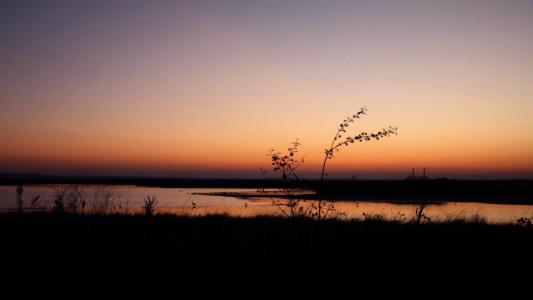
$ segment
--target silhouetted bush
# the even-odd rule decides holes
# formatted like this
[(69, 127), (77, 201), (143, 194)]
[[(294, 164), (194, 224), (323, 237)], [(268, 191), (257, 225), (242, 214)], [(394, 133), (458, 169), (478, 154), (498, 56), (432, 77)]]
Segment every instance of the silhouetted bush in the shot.
[(61, 214), (65, 212), (65, 198), (68, 191), (68, 189), (64, 188), (57, 188), (54, 193), (53, 212)]
[(16, 204), (18, 213), (22, 214), (23, 212), (23, 185), (18, 185), (16, 191)]
[(154, 196), (147, 196), (144, 200), (144, 204), (143, 208), (145, 213), (145, 216), (149, 217), (154, 216), (158, 201), (156, 197)]
[[(282, 180), (286, 181), (292, 178), (298, 180), (300, 180), (295, 171), (305, 162), (303, 158), (299, 159), (296, 157), (299, 150), (300, 142), (296, 139), (287, 149), (287, 153), (283, 153), (274, 149), (271, 149), (268, 155), (271, 159), (272, 169), (275, 172), (279, 172)], [(286, 199), (274, 199), (273, 204), (278, 207), (280, 211), (284, 216), (293, 217), (300, 217), (309, 216), (310, 214), (309, 208), (305, 208), (301, 203), (301, 199), (293, 196), (290, 188), (287, 186), (282, 189), (286, 194)], [(264, 176), (266, 176), (266, 170), (260, 168)]]
[(86, 205), (88, 198), (88, 187), (81, 185), (73, 185), (68, 188), (66, 195), (67, 210), (72, 213), (80, 213), (78, 212), (84, 213)]
[(298, 140), (294, 140), (288, 148), (286, 153), (284, 153), (271, 149), (268, 155), (270, 156), (272, 162), (271, 163), (273, 167), (273, 171), (281, 173), (281, 178), (284, 180), (290, 179), (292, 177), (297, 180), (299, 179), (296, 173), (296, 171), (300, 165), (304, 163), (304, 159), (297, 159), (296, 156), (299, 151), (299, 147), (301, 144)]
[(93, 195), (93, 199), (91, 202), (91, 213), (96, 214), (105, 214), (110, 213), (114, 211), (116, 207), (115, 206), (114, 199), (115, 193), (113, 189), (109, 187), (99, 187), (94, 189)]
[(417, 208), (416, 207), (414, 218), (413, 216), (412, 222), (416, 224), (420, 224), (423, 221), (431, 221), (431, 217), (430, 219), (424, 212), (425, 209), (427, 205), (427, 201), (421, 201)]
[(533, 222), (532, 223), (532, 218), (522, 217), (517, 220), (517, 224), (522, 225), (526, 227), (531, 227)]

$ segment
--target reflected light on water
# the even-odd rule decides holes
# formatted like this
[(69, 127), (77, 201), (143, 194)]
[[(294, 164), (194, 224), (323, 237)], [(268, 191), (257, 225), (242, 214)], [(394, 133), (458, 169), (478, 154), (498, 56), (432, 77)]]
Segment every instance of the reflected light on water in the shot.
[[(211, 193), (255, 193), (256, 189), (168, 188), (125, 186), (102, 186), (92, 185), (83, 187), (86, 191), (88, 212), (96, 196), (104, 190), (111, 196), (111, 212), (142, 213), (143, 200), (147, 196), (155, 196), (158, 200), (157, 212), (191, 216), (201, 216), (213, 214), (223, 214), (237, 217), (272, 216), (283, 216), (279, 207), (273, 204), (273, 198), (266, 197), (245, 199), (236, 197), (228, 197), (217, 195), (205, 195)], [(438, 204), (429, 204), (423, 212), (434, 221), (443, 221), (457, 219), (466, 219), (478, 216), (484, 218), (489, 222), (496, 223), (515, 223), (520, 217), (533, 217), (533, 205), (518, 205), (451, 202)], [(347, 219), (364, 219), (364, 214), (381, 216), (387, 219), (406, 221), (413, 217), (418, 206), (414, 204), (398, 204), (382, 202), (350, 201), (337, 201), (335, 205), (336, 210), (345, 214)], [(26, 185), (24, 191), (25, 207), (35, 197), (39, 195), (39, 207), (49, 209), (53, 206), (55, 191), (73, 187), (66, 185)], [(4, 211), (14, 209), (16, 205), (16, 186), (0, 186), (0, 209)], [(303, 201), (302, 205), (307, 208), (313, 201)]]

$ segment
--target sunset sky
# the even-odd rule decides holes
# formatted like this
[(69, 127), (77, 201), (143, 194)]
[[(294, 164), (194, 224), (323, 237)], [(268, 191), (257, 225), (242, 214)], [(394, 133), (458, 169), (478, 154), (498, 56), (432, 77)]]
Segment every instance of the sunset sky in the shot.
[(260, 177), (259, 166), (269, 167), (268, 149), (284, 149), (298, 137), (305, 160), (301, 175), (309, 178), (318, 176), (322, 157), (340, 121), (366, 105), (369, 113), (351, 127), (351, 133), (376, 130), (393, 125), (398, 127), (398, 135), (382, 141), (350, 146), (330, 161), (330, 177), (403, 178), (411, 168), (427, 167), (431, 176), (469, 178), (533, 177), (533, 1), (426, 1), (293, 1), (289, 0), (269, 1), (115, 1), (0, 1), (0, 172), (36, 172), (48, 174), (128, 175), (208, 177)]

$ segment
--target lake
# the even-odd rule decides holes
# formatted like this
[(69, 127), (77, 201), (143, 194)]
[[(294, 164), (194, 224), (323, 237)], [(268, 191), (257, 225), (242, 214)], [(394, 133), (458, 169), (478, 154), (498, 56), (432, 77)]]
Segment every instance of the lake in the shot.
[[(249, 217), (261, 215), (282, 215), (279, 207), (273, 204), (272, 198), (258, 197), (246, 199), (214, 195), (204, 195), (208, 193), (255, 193), (257, 189), (193, 188), (165, 188), (132, 186), (80, 185), (24, 185), (23, 202), (26, 210), (46, 210), (53, 207), (55, 198), (58, 193), (65, 192), (65, 200), (74, 190), (86, 203), (84, 210), (87, 212), (96, 211), (134, 213), (142, 211), (143, 202), (146, 196), (154, 196), (158, 199), (157, 212), (173, 213), (183, 215), (202, 215), (224, 213), (232, 216)], [(432, 221), (479, 216), (492, 223), (515, 223), (520, 217), (533, 217), (533, 205), (515, 205), (457, 202), (449, 202), (437, 204), (429, 204), (424, 212)], [(363, 218), (363, 214), (380, 215), (388, 219), (395, 219), (406, 220), (414, 216), (417, 206), (413, 204), (397, 204), (378, 201), (337, 201), (335, 205), (336, 210), (345, 214), (348, 219), (358, 219)], [(9, 211), (16, 208), (16, 186), (0, 186), (0, 210)], [(31, 203), (38, 196), (39, 200)], [(310, 201), (303, 204), (308, 206)], [(268, 193), (276, 190), (267, 190)]]

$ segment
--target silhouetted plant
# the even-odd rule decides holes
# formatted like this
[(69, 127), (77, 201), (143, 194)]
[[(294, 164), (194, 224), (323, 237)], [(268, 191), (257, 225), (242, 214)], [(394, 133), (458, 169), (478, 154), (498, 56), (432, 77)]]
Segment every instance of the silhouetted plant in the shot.
[(114, 201), (115, 192), (111, 189), (106, 187), (102, 187), (94, 190), (93, 200), (91, 204), (92, 204), (92, 213), (99, 214), (106, 214), (112, 211), (115, 208)]
[(333, 158), (335, 152), (339, 152), (342, 147), (346, 147), (356, 142), (367, 142), (373, 140), (379, 140), (382, 138), (397, 134), (397, 128), (390, 126), (379, 131), (372, 133), (362, 132), (352, 136), (345, 136), (343, 140), (341, 140), (346, 132), (351, 123), (360, 118), (361, 116), (366, 114), (367, 110), (364, 106), (360, 111), (353, 115), (348, 117), (340, 124), (334, 137), (329, 148), (325, 149), (325, 156), (323, 162), (321, 173), (321, 182), (323, 181), (324, 177), (328, 175), (325, 170), (326, 170), (326, 164), (328, 160)]
[[(323, 183), (324, 177), (328, 175), (326, 172), (326, 167), (327, 161), (333, 158), (335, 152), (339, 152), (342, 147), (346, 147), (356, 142), (366, 142), (374, 140), (379, 140), (388, 136), (397, 134), (397, 128), (390, 126), (379, 131), (371, 133), (368, 133), (364, 131), (357, 134), (344, 136), (347, 132), (347, 128), (356, 120), (361, 118), (361, 116), (366, 114), (367, 110), (364, 106), (360, 111), (346, 118), (339, 126), (329, 147), (325, 149), (325, 155), (322, 166), (321, 173), (320, 182)], [(318, 217), (321, 218), (322, 212), (322, 201), (319, 201), (318, 206)]]
[(430, 222), (431, 220), (424, 212), (425, 209), (427, 205), (427, 202), (425, 201), (421, 201), (419, 205), (416, 209), (415, 211), (415, 215), (413, 219), (413, 223), (418, 224), (419, 224), (423, 221), (427, 221)]
[(143, 208), (145, 213), (145, 216), (150, 217), (154, 215), (158, 201), (156, 197), (154, 196), (147, 196), (144, 200), (144, 204)]
[(273, 167), (273, 171), (277, 171), (281, 173), (282, 179), (286, 180), (292, 177), (298, 180), (299, 179), (295, 172), (300, 165), (304, 163), (304, 159), (297, 159), (296, 156), (299, 150), (300, 142), (296, 139), (288, 148), (286, 154), (280, 152), (273, 149), (271, 149), (268, 155), (271, 157), (271, 162)]
[[(278, 207), (281, 212), (284, 216), (295, 217), (308, 217), (320, 219), (336, 219), (347, 216), (344, 212), (340, 212), (335, 209), (335, 206), (331, 201), (324, 205), (321, 200), (306, 205), (307, 202), (300, 199), (291, 193), (291, 191), (287, 185), (283, 190), (286, 194), (286, 201), (277, 200), (273, 200), (273, 204)], [(273, 171), (281, 173), (281, 178), (286, 181), (292, 178), (300, 180), (295, 171), (304, 163), (304, 159), (298, 159), (297, 156), (301, 143), (296, 139), (287, 149), (287, 153), (282, 153), (273, 149), (269, 152), (268, 157), (270, 155)], [(323, 207), (324, 213), (321, 211)]]
[[(85, 186), (77, 185), (70, 185), (65, 187), (55, 189), (54, 196), (53, 206), (52, 210), (55, 212), (83, 213), (85, 209), (86, 204), (88, 197), (88, 190)], [(38, 195), (32, 202), (32, 208), (35, 208), (40, 197)]]
[(487, 220), (485, 216), (484, 216), (479, 212), (471, 216), (468, 220), (468, 222), (476, 224), (487, 224)]
[(23, 212), (23, 194), (24, 188), (23, 190), (23, 185), (18, 185), (16, 189), (16, 204), (18, 213), (22, 214)]
[(288, 217), (313, 217), (314, 215), (312, 206), (305, 206), (304, 204), (305, 202), (298, 198), (295, 198), (289, 194), (285, 201), (273, 199), (272, 202), (279, 210), (283, 216)]
[(378, 213), (362, 213), (363, 219), (363, 221), (368, 222), (382, 222), (386, 221), (386, 217), (382, 214)]
[(392, 218), (393, 221), (398, 222), (406, 222), (408, 220), (405, 214), (400, 212), (398, 212), (395, 217)]
[(34, 197), (34, 200), (33, 198), (30, 204), (30, 208), (33, 209), (37, 208), (37, 205), (40, 199), (40, 195), (36, 195), (38, 196)]
[(333, 202), (320, 200), (319, 201), (311, 203), (311, 208), (310, 212), (311, 216), (320, 220), (323, 219), (332, 219), (347, 218), (347, 213), (343, 212), (337, 210)]
[(64, 189), (56, 189), (54, 194), (53, 211), (57, 213), (64, 213), (65, 211), (65, 198), (68, 191), (66, 188), (62, 188)]
[[(280, 172), (282, 180), (286, 181), (292, 178), (299, 180), (296, 171), (300, 165), (304, 163), (304, 159), (299, 159), (296, 157), (299, 150), (300, 142), (296, 140), (287, 148), (287, 152), (285, 153), (271, 149), (269, 153), (267, 154), (271, 159), (272, 168), (274, 172)], [(293, 197), (289, 188), (287, 186), (282, 189), (286, 194), (286, 202), (284, 201), (273, 200), (273, 204), (278, 207), (283, 215), (292, 217), (301, 216), (305, 216), (309, 214), (309, 210), (304, 208), (300, 202), (301, 200)]]
[(65, 197), (65, 205), (66, 210), (72, 213), (77, 213), (81, 210), (82, 214), (85, 209), (86, 200), (88, 196), (87, 190), (84, 186), (78, 185), (73, 185), (66, 188)]
[(533, 218), (521, 217), (523, 218), (519, 218), (517, 221), (518, 224), (526, 227), (531, 227), (533, 222), (532, 221)]

